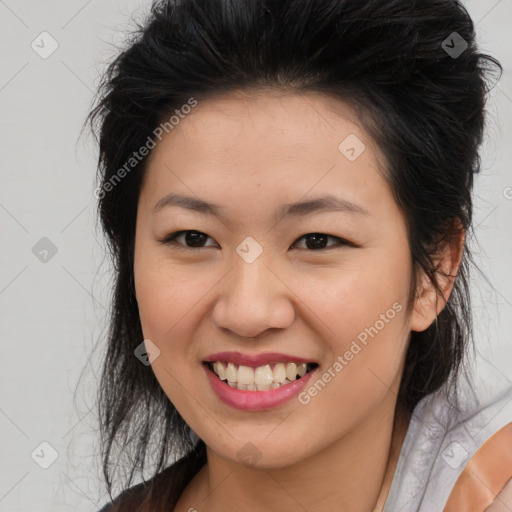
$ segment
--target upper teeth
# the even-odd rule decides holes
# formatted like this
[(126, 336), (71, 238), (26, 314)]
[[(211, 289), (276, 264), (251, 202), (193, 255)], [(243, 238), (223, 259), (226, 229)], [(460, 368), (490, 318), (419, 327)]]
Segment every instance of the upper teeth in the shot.
[(297, 376), (301, 377), (305, 375), (307, 371), (307, 363), (281, 363), (269, 364), (254, 368), (242, 365), (236, 365), (230, 362), (226, 364), (222, 362), (217, 361), (213, 363), (213, 371), (218, 375), (221, 380), (227, 380), (229, 385), (236, 384), (238, 389), (257, 390), (266, 390), (276, 388), (295, 380)]

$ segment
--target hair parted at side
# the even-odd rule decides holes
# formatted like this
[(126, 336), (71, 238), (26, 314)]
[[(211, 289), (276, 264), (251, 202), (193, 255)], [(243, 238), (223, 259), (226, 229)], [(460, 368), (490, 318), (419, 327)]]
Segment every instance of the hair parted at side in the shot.
[[(144, 366), (133, 354), (143, 339), (133, 281), (134, 240), (137, 203), (147, 159), (142, 159), (113, 187), (104, 187), (161, 123), (192, 98), (199, 103), (213, 96), (239, 90), (254, 91), (276, 88), (292, 93), (321, 92), (350, 104), (360, 115), (360, 122), (380, 148), (386, 160), (385, 176), (407, 221), (411, 257), (416, 275), (422, 269), (435, 284), (439, 275), (433, 258), (440, 243), (456, 235), (459, 228), (471, 234), (473, 177), (480, 169), (479, 147), (482, 140), (485, 121), (485, 103), (492, 72), (501, 73), (499, 61), (478, 51), (472, 19), (459, 1), (447, 0), (175, 0), (155, 2), (146, 19), (107, 70), (100, 85), (98, 98), (88, 120), (99, 142), (99, 214), (116, 271), (107, 349), (99, 390), (100, 431), (103, 450), (103, 467), (109, 494), (118, 468), (111, 465), (124, 459), (130, 470), (123, 487), (129, 486), (136, 471), (142, 473), (152, 456), (156, 474), (167, 465), (171, 454), (188, 455), (167, 495), (150, 490), (149, 504), (170, 503), (205, 461), (205, 447), (202, 441), (193, 449), (190, 430), (159, 385), (150, 366)], [(471, 258), (466, 239), (462, 262), (450, 299), (436, 320), (425, 332), (412, 332), (398, 401), (411, 412), (420, 399), (455, 379), (473, 333), (468, 280)], [(469, 45), (456, 59), (443, 48), (443, 41), (455, 32)], [(414, 278), (410, 306), (418, 289)]]

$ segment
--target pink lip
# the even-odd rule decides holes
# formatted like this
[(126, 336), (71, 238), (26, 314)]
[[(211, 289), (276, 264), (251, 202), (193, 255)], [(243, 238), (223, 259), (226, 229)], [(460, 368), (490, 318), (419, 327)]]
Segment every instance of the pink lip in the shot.
[(254, 368), (275, 362), (281, 362), (286, 363), (290, 362), (309, 363), (317, 362), (315, 361), (309, 360), (292, 355), (279, 353), (266, 353), (255, 355), (243, 354), (239, 352), (219, 352), (209, 356), (204, 360), (207, 362), (213, 362), (217, 361), (226, 362), (231, 362), (235, 364), (247, 366)]
[[(318, 369), (318, 367), (304, 375), (302, 378), (276, 389), (264, 391), (254, 391), (240, 390), (230, 387), (226, 382), (221, 380), (215, 373), (210, 370), (207, 364), (202, 364), (205, 370), (208, 378), (213, 389), (221, 401), (232, 407), (242, 410), (249, 411), (256, 411), (270, 409), (280, 406), (299, 394), (302, 389), (306, 386), (311, 377)], [(287, 361), (295, 361), (298, 359), (287, 359)], [(276, 359), (271, 360), (276, 362)]]

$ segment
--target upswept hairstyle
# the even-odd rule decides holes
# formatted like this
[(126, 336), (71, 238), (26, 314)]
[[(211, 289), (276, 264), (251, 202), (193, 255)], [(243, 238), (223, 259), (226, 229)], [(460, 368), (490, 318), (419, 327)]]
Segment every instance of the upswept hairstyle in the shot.
[[(478, 51), (473, 22), (460, 1), (448, 0), (174, 0), (154, 3), (147, 18), (103, 76), (96, 104), (87, 118), (99, 144), (99, 213), (115, 272), (107, 350), (99, 388), (99, 411), (104, 475), (110, 495), (116, 469), (110, 466), (122, 456), (131, 470), (123, 486), (128, 488), (136, 471), (142, 474), (152, 455), (156, 475), (166, 466), (171, 454), (184, 457), (172, 482), (165, 481), (166, 497), (153, 485), (145, 504), (171, 503), (206, 460), (205, 444), (200, 440), (195, 449), (190, 440), (190, 429), (160, 387), (150, 366), (142, 365), (133, 352), (143, 339), (133, 281), (134, 238), (138, 199), (147, 158), (142, 159), (114, 186), (106, 187), (139, 147), (143, 146), (159, 124), (192, 98), (199, 102), (235, 90), (262, 91), (270, 87), (294, 93), (321, 92), (344, 101), (357, 110), (362, 125), (378, 145), (387, 160), (385, 176), (406, 219), (415, 277), (421, 269), (435, 285), (439, 275), (434, 258), (440, 243), (456, 236), (459, 228), (471, 234), (473, 177), (480, 169), (479, 149), (484, 129), (486, 96), (491, 86), (487, 75), (502, 68), (497, 60)], [(471, 260), (466, 237), (462, 262), (451, 297), (435, 322), (425, 332), (412, 332), (398, 402), (411, 412), (420, 399), (456, 379), (466, 348), (473, 338), (468, 276)], [(409, 312), (418, 288), (414, 277)]]

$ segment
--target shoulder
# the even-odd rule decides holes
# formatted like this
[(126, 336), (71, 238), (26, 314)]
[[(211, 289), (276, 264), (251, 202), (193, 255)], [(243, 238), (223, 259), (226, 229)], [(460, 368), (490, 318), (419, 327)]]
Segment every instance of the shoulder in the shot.
[[(154, 476), (150, 479), (139, 483), (123, 491), (112, 501), (104, 505), (98, 512), (149, 512), (153, 510), (157, 499), (168, 499), (174, 490), (179, 491), (176, 487), (176, 483), (179, 478), (177, 474), (182, 461), (180, 460)], [(166, 492), (161, 492), (164, 488)]]
[[(416, 405), (400, 453), (398, 462), (383, 512), (395, 512), (399, 510), (422, 512), (442, 511), (447, 512), (482, 512), (494, 501), (501, 499), (505, 486), (512, 475), (506, 476), (512, 469), (512, 385), (498, 385), (488, 375), (489, 386), (480, 385), (476, 394), (473, 386), (459, 386), (457, 395), (450, 393), (450, 389), (444, 389), (427, 396)], [(471, 508), (472, 496), (485, 497), (484, 505), (479, 508)], [(489, 487), (489, 481), (494, 482), (490, 491), (480, 479), (482, 471), (488, 475), (483, 480)], [(494, 451), (499, 453), (501, 464), (495, 463)]]
[(141, 507), (149, 494), (149, 490), (157, 481), (163, 475), (170, 472), (171, 468), (166, 469), (149, 480), (135, 485), (123, 491), (112, 501), (104, 505), (98, 512), (134, 512), (142, 510)]
[(123, 491), (112, 501), (104, 505), (98, 512), (151, 512), (155, 510), (172, 510), (183, 490), (206, 461), (206, 452), (204, 443), (201, 441), (196, 448), (164, 470), (154, 476), (149, 480), (139, 483)]
[(451, 493), (444, 512), (465, 512), (474, 511), (489, 512), (501, 510), (501, 506), (509, 500), (512, 505), (512, 423), (508, 423), (486, 441), (472, 457), (460, 475)]

